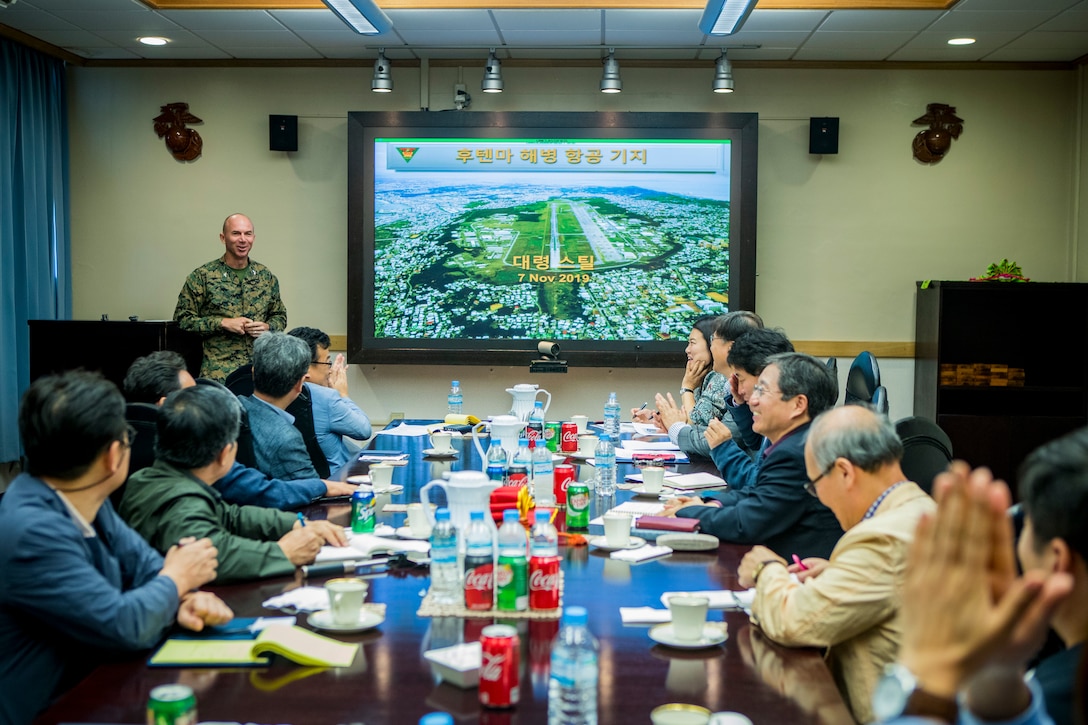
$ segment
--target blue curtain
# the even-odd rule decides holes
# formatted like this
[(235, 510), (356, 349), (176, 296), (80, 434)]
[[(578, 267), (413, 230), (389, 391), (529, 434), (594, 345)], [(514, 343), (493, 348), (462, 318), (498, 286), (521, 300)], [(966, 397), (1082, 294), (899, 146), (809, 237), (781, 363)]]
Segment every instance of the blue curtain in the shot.
[(0, 37), (0, 461), (18, 460), (20, 453), (17, 419), (19, 398), (29, 384), (28, 319), (67, 319), (71, 318), (70, 245), (68, 222), (68, 152), (65, 63)]

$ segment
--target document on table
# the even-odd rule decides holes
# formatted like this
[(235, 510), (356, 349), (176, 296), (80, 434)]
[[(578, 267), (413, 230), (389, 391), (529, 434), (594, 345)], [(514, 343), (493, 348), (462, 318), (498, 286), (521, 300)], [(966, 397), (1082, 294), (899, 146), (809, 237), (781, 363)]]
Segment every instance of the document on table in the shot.
[(428, 425), (415, 425), (402, 423), (394, 428), (388, 428), (378, 431), (375, 435), (393, 435), (411, 437), (420, 437), (429, 435)]
[[(649, 502), (635, 501), (631, 500), (623, 503), (609, 510), (612, 512), (632, 514), (632, 529), (636, 525), (638, 517), (645, 515), (655, 515), (664, 510), (664, 504), (656, 502)], [(589, 522), (590, 524), (603, 525), (603, 517), (599, 516)]]
[(727, 485), (724, 479), (707, 472), (695, 472), (697, 473), (681, 474), (672, 476), (666, 475), (664, 486), (676, 489), (695, 489), (719, 487)]
[(628, 439), (621, 441), (620, 448), (634, 452), (661, 451), (677, 452), (681, 449), (670, 441), (650, 441), (632, 440)]

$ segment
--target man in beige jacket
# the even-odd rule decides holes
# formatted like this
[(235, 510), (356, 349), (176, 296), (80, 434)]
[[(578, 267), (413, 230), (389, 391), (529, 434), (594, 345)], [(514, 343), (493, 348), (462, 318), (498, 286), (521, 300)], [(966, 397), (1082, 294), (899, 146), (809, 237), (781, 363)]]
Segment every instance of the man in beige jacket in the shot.
[(858, 722), (872, 721), (871, 696), (885, 665), (895, 659), (900, 639), (900, 590), (904, 577), (907, 554), (920, 516), (936, 509), (934, 501), (914, 483), (906, 479), (899, 464), (904, 449), (888, 419), (862, 406), (844, 406), (820, 415), (811, 427), (805, 450), (809, 492), (832, 510), (845, 532), (828, 560), (810, 558), (792, 565), (766, 547), (756, 546), (743, 558), (738, 573), (741, 586), (757, 587), (751, 615), (770, 639), (788, 646), (828, 647), (828, 666)]

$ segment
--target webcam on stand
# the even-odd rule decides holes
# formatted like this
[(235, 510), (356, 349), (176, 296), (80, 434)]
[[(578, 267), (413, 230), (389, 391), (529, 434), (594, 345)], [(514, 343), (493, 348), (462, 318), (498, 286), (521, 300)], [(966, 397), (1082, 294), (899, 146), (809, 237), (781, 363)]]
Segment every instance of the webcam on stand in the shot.
[(559, 359), (560, 351), (560, 347), (558, 343), (547, 341), (540, 341), (536, 350), (540, 353), (541, 357), (530, 362), (530, 373), (566, 373), (568, 369), (567, 361)]

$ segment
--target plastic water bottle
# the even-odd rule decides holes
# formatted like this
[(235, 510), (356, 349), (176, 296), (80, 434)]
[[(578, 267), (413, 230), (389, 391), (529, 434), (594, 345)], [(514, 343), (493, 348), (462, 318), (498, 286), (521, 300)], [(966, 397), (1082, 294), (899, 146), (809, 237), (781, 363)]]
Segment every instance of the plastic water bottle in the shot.
[(532, 466), (532, 459), (529, 446), (530, 440), (523, 438), (518, 440), (519, 445), (517, 450), (514, 454), (509, 477), (508, 485), (517, 486), (527, 486), (531, 484)]
[(598, 656), (598, 643), (587, 627), (587, 612), (584, 607), (572, 606), (565, 609), (560, 630), (552, 645), (548, 697), (548, 725), (596, 725), (598, 712), (597, 702), (599, 671)]
[(436, 604), (462, 604), (463, 598), (458, 563), (458, 552), (457, 529), (451, 522), (449, 508), (439, 508), (435, 513), (436, 522), (431, 534), (431, 563), (430, 568), (432, 597)]
[(607, 433), (612, 436), (613, 440), (618, 440), (620, 432), (620, 406), (615, 392), (611, 392), (604, 407), (603, 430)]
[(487, 475), (490, 480), (498, 481), (502, 485), (505, 480), (507, 467), (507, 453), (497, 438), (492, 440), (487, 453), (486, 466)]
[(523, 611), (528, 609), (528, 565), (526, 532), (520, 521), (520, 513), (515, 509), (508, 509), (503, 512), (503, 522), (497, 532), (498, 552), (498, 561), (496, 573), (497, 609), (501, 611)]
[(544, 428), (545, 424), (543, 402), (535, 400), (534, 407), (529, 416), (526, 430), (527, 436), (530, 440), (537, 440), (544, 443)]
[(464, 585), (465, 607), (474, 610), (491, 610), (494, 605), (494, 553), (492, 530), (484, 521), (484, 511), (475, 510), (470, 512), (470, 521), (464, 535), (466, 546), (466, 555), (464, 561)]
[(615, 450), (609, 433), (603, 432), (595, 451), (594, 462), (596, 474), (595, 485), (595, 493), (599, 496), (610, 496), (615, 494), (616, 488), (616, 465)]
[(554, 471), (551, 452), (547, 448), (542, 439), (530, 442), (535, 445), (532, 452), (532, 460), (533, 472), (532, 476), (534, 500), (537, 506), (546, 507), (553, 507), (557, 504), (554, 492)]
[(453, 380), (447, 398), (447, 413), (462, 414), (463, 402), (463, 397), (459, 380)]

